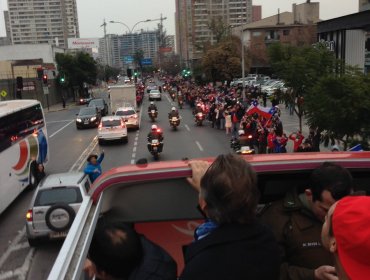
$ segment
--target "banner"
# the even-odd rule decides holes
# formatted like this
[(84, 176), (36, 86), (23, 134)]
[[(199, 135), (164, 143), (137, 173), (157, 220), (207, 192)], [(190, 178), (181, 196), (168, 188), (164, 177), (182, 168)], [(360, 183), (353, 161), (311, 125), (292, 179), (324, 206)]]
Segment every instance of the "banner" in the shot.
[(68, 38), (68, 48), (71, 49), (84, 49), (99, 48), (99, 39), (97, 38)]

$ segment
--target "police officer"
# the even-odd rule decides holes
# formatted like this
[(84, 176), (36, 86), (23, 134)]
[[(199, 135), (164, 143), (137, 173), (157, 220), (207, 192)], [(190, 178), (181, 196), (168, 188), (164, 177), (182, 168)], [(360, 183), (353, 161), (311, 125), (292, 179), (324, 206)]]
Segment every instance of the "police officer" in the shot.
[(260, 214), (261, 221), (267, 224), (273, 231), (281, 249), (282, 259), (282, 263), (280, 273), (280, 280), (301, 279), (314, 280), (337, 279), (331, 255), (322, 247), (321, 240), (321, 229), (327, 212), (331, 205), (338, 200), (351, 193), (353, 188), (353, 181), (351, 175), (347, 170), (340, 166), (332, 163), (325, 163), (311, 173), (310, 182), (310, 186), (304, 192), (300, 194), (294, 189), (287, 193), (283, 200), (267, 204)]

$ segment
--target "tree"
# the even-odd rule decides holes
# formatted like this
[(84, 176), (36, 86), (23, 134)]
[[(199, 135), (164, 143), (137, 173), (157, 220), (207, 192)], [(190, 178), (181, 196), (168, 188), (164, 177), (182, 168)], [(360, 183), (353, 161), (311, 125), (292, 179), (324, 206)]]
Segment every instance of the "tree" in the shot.
[(144, 59), (144, 51), (140, 49), (141, 50), (136, 50), (135, 54), (134, 52), (134, 58), (133, 56), (135, 64), (139, 67), (141, 72), (142, 72), (143, 67), (142, 63), (142, 59)]
[(97, 78), (106, 82), (107, 82), (112, 79), (117, 80), (117, 77), (120, 73), (120, 69), (118, 68), (112, 67), (108, 65), (97, 64), (98, 73)]
[(214, 16), (216, 17), (212, 17), (210, 21), (208, 23), (208, 27), (212, 33), (213, 36), (216, 42), (217, 43), (218, 43), (227, 38), (230, 37), (230, 27), (224, 20), (221, 16)]
[(271, 65), (275, 73), (286, 82), (286, 84), (290, 89), (285, 96), (286, 101), (292, 106), (299, 119), (299, 126), (302, 130), (302, 120), (304, 112), (304, 106), (306, 95), (308, 95), (312, 88), (321, 77), (334, 73), (339, 63), (331, 52), (326, 49), (322, 44), (319, 44), (315, 47), (310, 46), (302, 47), (297, 47), (278, 43), (270, 46), (268, 50)]
[(367, 143), (370, 135), (370, 125), (369, 121), (370, 113), (370, 78), (356, 71), (349, 71), (341, 75), (331, 75), (320, 78), (305, 99), (305, 105), (308, 124), (312, 127), (316, 128), (320, 131), (324, 131), (327, 138), (336, 139), (342, 142), (346, 151), (349, 142), (357, 137)]
[(64, 83), (65, 87), (70, 87), (68, 88), (74, 89), (74, 87), (78, 87), (80, 94), (83, 94), (84, 88), (84, 83), (91, 84), (95, 84), (98, 72), (96, 63), (94, 59), (88, 54), (84, 52), (79, 52), (74, 55), (61, 53), (56, 53), (56, 59), (58, 71), (64, 74), (65, 79)]
[(173, 54), (173, 53), (162, 57), (162, 61), (161, 66), (162, 70), (169, 74), (174, 75), (178, 74), (181, 70), (181, 63), (179, 55)]
[[(214, 81), (231, 81), (235, 76), (240, 76), (241, 70), (241, 45), (240, 38), (232, 36), (209, 49), (204, 55), (202, 61), (202, 67), (207, 79)], [(245, 60), (247, 63), (247, 67), (248, 69), (248, 60), (245, 56)]]

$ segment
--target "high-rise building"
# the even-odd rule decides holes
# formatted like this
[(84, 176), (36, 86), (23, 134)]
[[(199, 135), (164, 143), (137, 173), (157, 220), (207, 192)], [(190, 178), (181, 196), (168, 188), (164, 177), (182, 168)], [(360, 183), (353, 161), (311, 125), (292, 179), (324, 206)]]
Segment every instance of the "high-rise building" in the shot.
[(67, 38), (75, 37), (79, 37), (79, 28), (78, 24), (76, 0), (8, 0), (9, 19), (8, 22), (10, 29), (11, 40), (13, 44), (39, 44), (46, 43), (60, 46), (61, 47), (67, 47)]
[(252, 8), (252, 22), (258, 21), (262, 19), (262, 6), (258, 5), (253, 5)]
[(143, 51), (144, 58), (150, 58), (154, 61), (157, 57), (159, 48), (158, 35), (158, 31), (147, 31), (141, 30), (141, 33), (131, 33), (120, 35), (107, 34), (105, 38), (101, 38), (99, 42), (99, 55), (100, 59), (103, 63), (113, 67), (120, 68), (124, 68), (132, 64), (132, 59), (138, 49)]
[(370, 10), (370, 0), (359, 0), (359, 11)]
[(206, 43), (214, 44), (217, 40), (217, 30), (229, 28), (252, 22), (252, 0), (176, 0), (176, 40), (177, 51), (183, 61), (188, 65), (192, 61), (200, 58), (202, 54), (202, 45)]

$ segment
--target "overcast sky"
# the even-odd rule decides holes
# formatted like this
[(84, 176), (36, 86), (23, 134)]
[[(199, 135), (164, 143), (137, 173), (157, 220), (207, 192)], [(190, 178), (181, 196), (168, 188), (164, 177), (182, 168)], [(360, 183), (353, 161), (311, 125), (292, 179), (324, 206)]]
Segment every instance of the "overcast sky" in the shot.
[[(122, 21), (131, 28), (136, 22), (147, 19), (158, 19), (162, 13), (167, 19), (163, 22), (168, 35), (175, 34), (175, 23), (174, 19), (175, 7), (175, 0), (77, 0), (79, 23), (80, 33), (81, 37), (103, 37), (103, 30), (100, 26), (103, 22), (104, 18), (108, 21), (112, 20), (117, 21)], [(357, 12), (358, 10), (358, 0), (314, 0), (311, 2), (320, 2), (320, 19), (329, 19)], [(253, 5), (262, 5), (262, 16), (265, 17), (276, 14), (279, 7), (281, 12), (290, 11), (293, 3), (301, 4), (306, 0), (253, 0)], [(107, 24), (107, 33), (121, 34), (126, 32), (128, 29), (121, 24)], [(0, 36), (4, 36), (5, 32), (3, 16), (2, 11), (7, 9), (7, 0), (0, 0)], [(139, 24), (135, 30), (144, 29), (154, 30), (159, 22), (150, 22)]]

